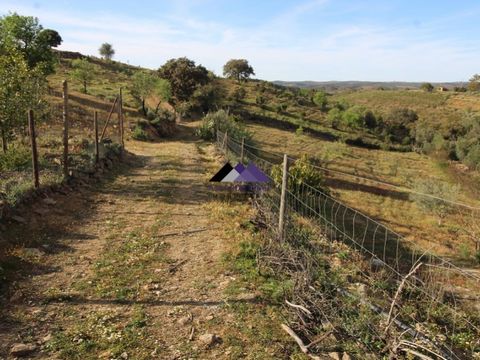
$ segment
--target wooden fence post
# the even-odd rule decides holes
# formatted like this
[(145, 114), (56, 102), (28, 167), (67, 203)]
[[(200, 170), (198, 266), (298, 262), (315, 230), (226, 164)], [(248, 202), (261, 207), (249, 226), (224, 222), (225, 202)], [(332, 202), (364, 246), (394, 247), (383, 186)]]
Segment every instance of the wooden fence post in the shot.
[(36, 136), (34, 120), (34, 115), (33, 110), (29, 110), (28, 113), (28, 117), (29, 129), (31, 141), (32, 160), (33, 172), (34, 186), (35, 188), (39, 188), (39, 180), (38, 157), (36, 140)]
[(63, 169), (64, 177), (67, 178), (69, 174), (68, 171), (68, 159), (69, 155), (68, 142), (69, 124), (68, 119), (68, 84), (66, 80), (64, 80), (63, 83), (63, 121), (64, 128), (63, 131)]
[(280, 204), (279, 215), (279, 220), (278, 227), (279, 239), (282, 243), (284, 240), (284, 231), (285, 225), (284, 223), (285, 219), (286, 197), (288, 182), (288, 158), (287, 154), (284, 154), (283, 161), (282, 185), (281, 192)]
[(94, 111), (94, 123), (95, 141), (95, 163), (98, 164), (99, 162), (99, 140), (98, 121), (98, 115), (97, 111)]
[(123, 117), (123, 103), (122, 92), (122, 88), (120, 88), (119, 93), (119, 102), (118, 107), (119, 105), (118, 112), (119, 127), (120, 143), (123, 150), (124, 147), (124, 136)]
[(240, 162), (241, 163), (243, 164), (244, 162), (244, 151), (245, 139), (246, 138), (242, 137), (241, 145)]
[(225, 157), (227, 155), (228, 143), (228, 132), (226, 131), (224, 135), (223, 144), (223, 148), (225, 153)]

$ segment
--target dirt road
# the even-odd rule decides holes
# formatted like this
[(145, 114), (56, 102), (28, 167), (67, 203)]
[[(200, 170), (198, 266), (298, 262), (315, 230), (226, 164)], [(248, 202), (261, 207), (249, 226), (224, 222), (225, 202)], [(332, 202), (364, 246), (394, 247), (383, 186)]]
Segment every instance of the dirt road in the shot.
[(270, 329), (270, 307), (260, 301), (253, 288), (234, 289), (237, 275), (226, 267), (223, 256), (235, 246), (236, 236), (228, 216), (215, 216), (225, 211), (248, 212), (248, 204), (223, 204), (208, 187), (208, 178), (218, 167), (212, 147), (194, 138), (192, 128), (184, 125), (174, 139), (155, 143), (128, 141), (127, 150), (135, 155), (128, 158), (125, 163), (95, 184), (82, 187), (79, 192), (52, 195), (52, 201), (40, 202), (25, 217), (28, 224), (16, 224), (7, 233), (18, 239), (33, 240), (29, 248), (19, 248), (14, 255), (24, 261), (18, 267), (18, 281), (10, 285), (4, 300), (0, 328), (0, 357), (13, 358), (12, 347), (32, 358), (93, 359), (186, 359), (277, 358), (286, 350)]

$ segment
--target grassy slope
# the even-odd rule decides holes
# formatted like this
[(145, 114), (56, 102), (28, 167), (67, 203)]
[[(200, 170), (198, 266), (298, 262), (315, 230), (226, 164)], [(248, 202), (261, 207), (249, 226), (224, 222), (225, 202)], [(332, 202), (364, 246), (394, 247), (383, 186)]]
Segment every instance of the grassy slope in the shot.
[[(256, 122), (249, 122), (248, 126), (260, 148), (277, 153), (286, 153), (297, 156), (304, 153), (320, 158), (330, 159), (329, 168), (383, 181), (411, 189), (417, 179), (432, 178), (442, 182), (460, 184), (461, 190), (457, 200), (476, 206), (480, 206), (480, 176), (476, 173), (459, 171), (457, 166), (428, 156), (410, 152), (406, 153), (368, 149), (350, 146), (336, 141), (327, 141), (318, 136), (311, 136), (306, 133), (299, 135), (292, 129), (283, 129)], [(422, 210), (403, 193), (392, 191), (367, 181), (359, 181), (350, 177), (331, 176), (328, 182), (338, 197), (348, 204), (383, 222), (423, 247), (439, 254), (454, 257), (463, 262), (473, 254), (474, 245), (462, 231), (465, 215), (454, 213), (448, 216), (440, 227), (436, 216)], [(351, 104), (363, 105), (383, 114), (396, 107), (405, 107), (415, 109), (422, 120), (447, 124), (459, 120), (465, 110), (480, 108), (480, 98), (477, 94), (427, 93), (416, 90), (383, 91), (378, 90), (340, 92), (332, 95), (330, 101), (344, 100)], [(252, 113), (299, 125), (312, 127), (323, 132), (341, 136), (343, 132), (332, 129), (326, 125), (324, 113), (312, 106), (289, 105), (286, 113), (279, 114), (274, 110), (276, 104), (287, 101), (278, 98), (270, 88), (261, 94), (267, 99), (266, 105), (262, 110), (255, 102), (255, 98), (260, 94), (257, 83), (251, 82), (244, 85), (247, 95), (243, 101), (242, 109)], [(240, 85), (222, 79), (223, 86), (231, 92)]]

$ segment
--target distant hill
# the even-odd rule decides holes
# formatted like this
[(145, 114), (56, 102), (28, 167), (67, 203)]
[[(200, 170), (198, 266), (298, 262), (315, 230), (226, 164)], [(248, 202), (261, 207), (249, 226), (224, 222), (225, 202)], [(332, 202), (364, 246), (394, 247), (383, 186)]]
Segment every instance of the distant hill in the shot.
[[(376, 88), (393, 89), (419, 88), (423, 82), (399, 82), (395, 81), (389, 82), (359, 81), (273, 81), (274, 84), (290, 87), (307, 88), (322, 88), (326, 90), (330, 90), (361, 89), (372, 89)], [(432, 83), (433, 86), (437, 87), (441, 86), (450, 89), (456, 86), (466, 86), (466, 82), (441, 82), (439, 83)]]

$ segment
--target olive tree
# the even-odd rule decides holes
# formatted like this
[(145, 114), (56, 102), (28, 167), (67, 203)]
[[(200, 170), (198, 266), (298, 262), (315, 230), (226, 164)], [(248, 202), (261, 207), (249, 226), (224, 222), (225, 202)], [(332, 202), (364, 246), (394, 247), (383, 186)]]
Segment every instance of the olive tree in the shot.
[(225, 77), (239, 81), (243, 80), (247, 80), (251, 75), (255, 75), (253, 68), (249, 64), (246, 59), (231, 59), (224, 65), (223, 69), (223, 73)]
[(19, 52), (27, 62), (29, 69), (37, 67), (45, 74), (49, 74), (54, 72), (54, 66), (57, 60), (52, 48), (61, 44), (62, 39), (56, 30), (44, 29), (39, 23), (38, 18), (30, 16), (22, 16), (15, 13), (0, 17), (0, 48), (6, 48), (13, 49)]
[(86, 95), (87, 91), (87, 87), (95, 77), (96, 70), (94, 64), (90, 63), (85, 57), (81, 59), (75, 59), (72, 63), (73, 70), (72, 75), (75, 79), (81, 82), (83, 86), (83, 91)]
[(112, 44), (108, 43), (104, 43), (100, 46), (99, 51), (100, 55), (105, 59), (108, 61), (110, 61), (113, 57), (115, 53), (115, 51), (113, 48)]

